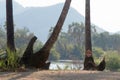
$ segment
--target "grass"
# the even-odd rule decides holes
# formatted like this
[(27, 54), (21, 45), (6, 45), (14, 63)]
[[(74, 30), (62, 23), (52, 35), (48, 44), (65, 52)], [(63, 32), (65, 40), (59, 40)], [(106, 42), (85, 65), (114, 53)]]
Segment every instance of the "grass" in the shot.
[(11, 51), (11, 50), (7, 48), (6, 52), (7, 56), (3, 59), (0, 60), (0, 67), (1, 71), (15, 71), (17, 67), (18, 68), (19, 67), (18, 60), (18, 53), (15, 51)]

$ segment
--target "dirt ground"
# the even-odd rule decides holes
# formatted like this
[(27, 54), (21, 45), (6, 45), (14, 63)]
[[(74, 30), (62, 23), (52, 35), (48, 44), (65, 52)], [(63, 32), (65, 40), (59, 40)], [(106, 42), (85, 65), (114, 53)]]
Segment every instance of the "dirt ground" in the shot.
[(120, 80), (120, 72), (105, 72), (89, 71), (54, 71), (48, 70), (50, 71), (36, 71), (20, 72), (0, 72), (0, 80)]

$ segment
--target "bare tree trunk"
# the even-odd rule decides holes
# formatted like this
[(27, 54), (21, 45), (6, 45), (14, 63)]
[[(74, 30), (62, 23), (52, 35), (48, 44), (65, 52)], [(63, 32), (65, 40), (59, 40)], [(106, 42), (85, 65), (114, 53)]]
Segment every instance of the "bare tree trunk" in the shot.
[(85, 55), (84, 67), (84, 71), (85, 70), (95, 69), (94, 68), (95, 65), (94, 60), (92, 56), (92, 50), (91, 37), (91, 29), (90, 16), (90, 0), (86, 0), (86, 4), (85, 17), (85, 52), (86, 50)]
[(13, 51), (15, 51), (14, 37), (14, 31), (13, 18), (13, 13), (12, 0), (6, 0), (6, 13), (7, 27), (7, 48), (8, 48)]
[(34, 44), (37, 39), (37, 37), (35, 36), (33, 37), (32, 38), (29, 43), (24, 53), (22, 58), (21, 59), (19, 63), (22, 65), (22, 64), (26, 64), (26, 67), (29, 66), (29, 60), (31, 56), (33, 53), (33, 48)]
[(103, 59), (98, 66), (95, 64), (92, 54), (92, 50), (91, 37), (91, 29), (90, 16), (90, 0), (86, 0), (86, 10), (85, 14), (86, 12), (85, 17), (85, 55), (84, 66), (84, 70), (94, 70), (103, 71), (105, 68), (105, 63), (106, 65), (105, 61), (105, 58), (103, 58)]
[(63, 25), (68, 12), (70, 6), (71, 0), (66, 0), (65, 4), (62, 11), (58, 21), (53, 31), (53, 32), (43, 47), (37, 52), (31, 55), (29, 63), (30, 66), (43, 69), (48, 69), (50, 64), (50, 62), (46, 63), (46, 62), (48, 59), (50, 52), (51, 49), (56, 41), (58, 37), (60, 32)]
[(92, 51), (91, 37), (91, 29), (90, 16), (90, 0), (86, 0), (86, 6), (85, 19), (85, 50), (87, 51), (88, 50)]

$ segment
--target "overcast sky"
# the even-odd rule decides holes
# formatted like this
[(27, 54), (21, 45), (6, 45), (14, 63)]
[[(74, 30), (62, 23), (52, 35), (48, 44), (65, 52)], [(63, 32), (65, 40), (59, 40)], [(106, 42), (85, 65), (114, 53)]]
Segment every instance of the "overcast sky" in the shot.
[[(115, 32), (120, 31), (120, 8), (119, 10), (120, 6), (120, 0), (91, 0), (91, 22), (97, 25), (103, 29), (104, 29), (110, 32)], [(37, 6), (48, 6), (56, 4), (61, 2), (65, 2), (65, 0), (15, 0), (18, 2), (24, 6), (24, 7)], [(84, 15), (85, 11), (85, 0), (72, 0), (72, 5), (70, 5), (74, 8), (83, 15)]]

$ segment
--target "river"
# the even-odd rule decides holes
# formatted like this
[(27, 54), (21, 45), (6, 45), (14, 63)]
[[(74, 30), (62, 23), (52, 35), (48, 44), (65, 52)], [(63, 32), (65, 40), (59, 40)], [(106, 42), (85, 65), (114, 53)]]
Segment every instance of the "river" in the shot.
[(56, 61), (49, 61), (51, 62), (50, 67), (49, 69), (52, 70), (79, 70), (83, 69), (83, 60), (58, 60)]

